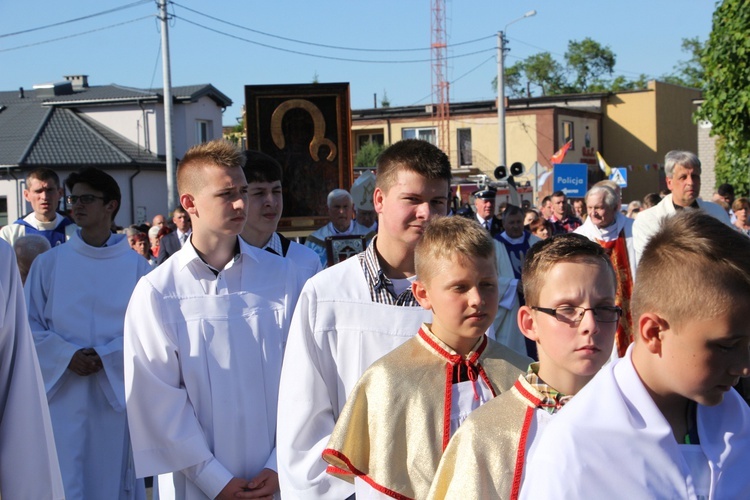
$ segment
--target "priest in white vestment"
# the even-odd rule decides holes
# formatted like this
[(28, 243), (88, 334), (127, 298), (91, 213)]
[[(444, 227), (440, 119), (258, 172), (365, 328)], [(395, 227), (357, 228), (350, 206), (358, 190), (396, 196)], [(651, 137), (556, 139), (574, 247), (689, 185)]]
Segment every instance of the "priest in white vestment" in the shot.
[(66, 498), (145, 498), (144, 481), (135, 481), (126, 416), (123, 371), (123, 321), (130, 296), (138, 280), (150, 270), (148, 262), (131, 250), (125, 235), (110, 233), (110, 227), (119, 206), (120, 192), (115, 179), (100, 170), (91, 168), (71, 174), (65, 182), (73, 195), (67, 196), (75, 220), (80, 228), (68, 242), (40, 255), (33, 263), (25, 286), (30, 324), (36, 345), (48, 400)]
[(20, 279), (12, 249), (5, 241), (0, 241), (0, 382), (0, 465), (0, 497), (11, 499), (15, 498), (44, 499), (56, 500), (64, 498), (63, 488), (43, 381), (27, 319), (27, 311)]

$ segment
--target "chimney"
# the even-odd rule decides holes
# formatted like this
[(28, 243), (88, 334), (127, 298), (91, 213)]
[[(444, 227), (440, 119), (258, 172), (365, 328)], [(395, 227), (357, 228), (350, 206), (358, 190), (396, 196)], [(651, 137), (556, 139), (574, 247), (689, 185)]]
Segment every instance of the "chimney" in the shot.
[(88, 80), (88, 75), (65, 75), (64, 79), (72, 84), (74, 90), (80, 90), (89, 87)]
[(19, 98), (23, 99), (24, 98), (25, 98), (24, 92), (24, 88), (22, 87), (20, 87), (19, 90)]

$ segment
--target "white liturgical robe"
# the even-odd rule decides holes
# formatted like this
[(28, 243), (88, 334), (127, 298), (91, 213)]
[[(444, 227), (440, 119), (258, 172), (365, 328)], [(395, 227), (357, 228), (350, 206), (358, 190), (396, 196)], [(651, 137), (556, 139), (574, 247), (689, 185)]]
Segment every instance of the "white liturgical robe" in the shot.
[[(132, 464), (126, 418), (123, 370), (123, 321), (130, 296), (138, 280), (150, 270), (148, 262), (130, 248), (125, 235), (113, 234), (104, 247), (93, 247), (83, 242), (79, 230), (68, 242), (40, 255), (33, 263), (25, 286), (28, 305), (29, 321), (35, 342), (47, 394), (66, 498), (143, 498), (145, 494), (142, 481), (137, 484)], [(88, 376), (79, 376), (67, 367), (74, 353), (83, 348), (94, 348), (103, 363), (103, 370)]]
[(289, 261), (240, 241), (240, 252), (216, 275), (200, 258), (190, 242), (138, 283), (128, 308), (125, 325), (125, 365), (127, 402), (136, 470), (139, 477), (173, 472), (173, 495), (179, 499), (214, 498), (233, 477), (252, 479), (265, 468), (276, 470), (276, 413), (282, 357), (291, 314), (299, 291), (298, 272)]
[(46, 396), (32, 337), (28, 325), (27, 312), (14, 252), (5, 241), (0, 241), (0, 497), (10, 499), (48, 499), (55, 500), (64, 498), (63, 486), (59, 468)]
[(734, 388), (728, 391), (719, 405), (712, 406), (697, 405), (697, 428), (700, 444), (690, 446), (701, 455), (710, 472), (708, 496), (699, 495), (702, 484), (673, 435), (671, 427), (652, 399), (632, 365), (632, 344), (622, 359), (605, 367), (559, 413), (539, 439), (536, 449), (527, 466), (527, 473), (521, 491), (521, 499), (565, 499), (574, 498), (639, 499), (643, 498), (666, 499), (750, 499), (750, 409)]
[(375, 361), (414, 336), (423, 322), (430, 322), (433, 314), (419, 307), (389, 305), (374, 301), (359, 258), (354, 256), (312, 277), (304, 287), (294, 314), (282, 373), (278, 423), (279, 475), (282, 497), (286, 499), (307, 498), (322, 498), (343, 499), (354, 493), (353, 485), (327, 474), (322, 454), (348, 396), (365, 370)]

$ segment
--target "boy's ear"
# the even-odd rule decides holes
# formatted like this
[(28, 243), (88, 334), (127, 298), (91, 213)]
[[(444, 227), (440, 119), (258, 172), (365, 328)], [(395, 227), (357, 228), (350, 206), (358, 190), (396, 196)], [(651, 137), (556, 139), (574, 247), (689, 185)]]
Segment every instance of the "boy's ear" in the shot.
[(427, 290), (422, 281), (417, 280), (412, 283), (412, 292), (415, 298), (422, 307), (427, 310), (431, 310), (431, 304)]
[(661, 349), (662, 335), (664, 331), (669, 330), (669, 323), (662, 317), (655, 313), (643, 313), (638, 320), (638, 331), (634, 333), (638, 337), (634, 340), (638, 343), (642, 343), (647, 350), (653, 354), (661, 354)]
[(519, 308), (518, 315), (518, 324), (522, 334), (530, 340), (537, 342), (539, 339), (535, 318), (531, 309), (527, 306), (523, 306)]
[(385, 196), (384, 192), (378, 187), (376, 187), (373, 193), (373, 202), (375, 211), (379, 214), (382, 212), (383, 200)]
[(187, 193), (180, 195), (179, 199), (182, 206), (191, 217), (197, 214), (197, 210), (194, 204), (194, 199), (192, 195)]

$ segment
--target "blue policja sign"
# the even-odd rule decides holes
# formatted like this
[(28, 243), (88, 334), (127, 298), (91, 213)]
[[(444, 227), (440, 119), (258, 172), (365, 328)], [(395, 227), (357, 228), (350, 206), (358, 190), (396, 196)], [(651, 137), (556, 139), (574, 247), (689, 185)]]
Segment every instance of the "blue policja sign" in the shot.
[(588, 176), (588, 166), (585, 164), (553, 164), (553, 171), (554, 178), (553, 185), (553, 191), (563, 191), (568, 197), (579, 198), (583, 198), (587, 190)]

